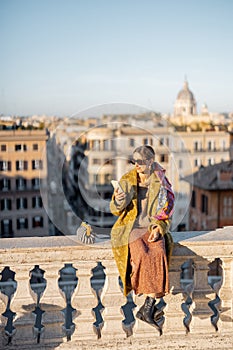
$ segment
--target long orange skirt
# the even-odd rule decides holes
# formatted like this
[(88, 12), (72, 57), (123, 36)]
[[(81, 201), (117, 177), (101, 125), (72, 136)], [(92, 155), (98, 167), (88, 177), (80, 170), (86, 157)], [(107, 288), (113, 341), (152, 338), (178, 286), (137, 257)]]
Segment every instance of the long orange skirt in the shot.
[(148, 242), (149, 232), (143, 233), (146, 229), (135, 229), (131, 232), (130, 237), (129, 245), (130, 253), (130, 261), (132, 266), (131, 281), (132, 287), (136, 295), (139, 294), (150, 294), (155, 293), (156, 298), (160, 298), (169, 292), (168, 266), (165, 247), (165, 241), (162, 236), (158, 241), (154, 242)]

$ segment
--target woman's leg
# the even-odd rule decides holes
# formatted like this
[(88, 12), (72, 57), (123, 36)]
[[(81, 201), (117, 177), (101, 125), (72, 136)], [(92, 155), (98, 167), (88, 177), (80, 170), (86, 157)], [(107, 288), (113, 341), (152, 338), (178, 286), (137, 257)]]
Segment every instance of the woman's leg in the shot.
[(131, 279), (131, 283), (134, 290), (136, 294), (143, 294), (150, 297), (155, 298), (155, 297), (159, 298), (164, 296), (168, 291), (168, 270), (166, 254), (165, 249), (164, 239), (162, 238), (155, 242), (149, 244), (148, 240), (149, 233), (146, 233), (141, 237), (136, 240), (131, 242), (129, 245), (132, 269)]

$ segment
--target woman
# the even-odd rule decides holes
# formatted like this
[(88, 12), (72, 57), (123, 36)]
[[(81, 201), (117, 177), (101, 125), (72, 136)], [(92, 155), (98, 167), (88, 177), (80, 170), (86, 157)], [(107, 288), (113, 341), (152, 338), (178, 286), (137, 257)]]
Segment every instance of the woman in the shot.
[(135, 165), (134, 169), (123, 175), (119, 182), (122, 190), (115, 189), (110, 204), (110, 209), (113, 214), (119, 217), (111, 231), (111, 242), (114, 255), (123, 285), (125, 296), (134, 289), (135, 295), (144, 294), (146, 297), (145, 302), (135, 316), (157, 328), (159, 327), (154, 319), (154, 309), (155, 299), (162, 297), (169, 292), (168, 277), (168, 264), (171, 254), (173, 240), (169, 231), (171, 215), (172, 215), (174, 202), (174, 195), (170, 184), (165, 175), (165, 171), (159, 164), (154, 161), (155, 155), (153, 148), (150, 146), (139, 146), (133, 153), (132, 163)]

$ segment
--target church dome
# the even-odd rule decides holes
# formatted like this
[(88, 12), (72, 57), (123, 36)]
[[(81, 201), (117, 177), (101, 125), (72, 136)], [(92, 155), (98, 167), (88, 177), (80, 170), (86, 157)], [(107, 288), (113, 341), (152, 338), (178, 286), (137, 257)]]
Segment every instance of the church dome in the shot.
[(195, 98), (192, 92), (190, 91), (187, 80), (185, 79), (183, 87), (183, 89), (179, 91), (179, 92), (176, 99), (174, 109), (174, 115), (177, 116), (182, 116), (195, 115), (197, 111), (196, 110), (196, 103)]
[(184, 100), (195, 101), (195, 99), (193, 93), (189, 90), (188, 83), (186, 80), (184, 83), (183, 89), (179, 91), (179, 92), (177, 96), (177, 100)]

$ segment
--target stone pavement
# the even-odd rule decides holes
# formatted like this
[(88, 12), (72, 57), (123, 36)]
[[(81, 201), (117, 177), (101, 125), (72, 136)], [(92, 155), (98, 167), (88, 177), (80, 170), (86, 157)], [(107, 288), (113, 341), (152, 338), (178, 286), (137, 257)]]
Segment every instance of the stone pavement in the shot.
[(152, 339), (137, 338), (119, 339), (104, 339), (89, 341), (75, 341), (65, 342), (61, 344), (40, 344), (20, 346), (20, 348), (17, 346), (12, 344), (4, 347), (0, 347), (1, 350), (17, 350), (15, 349), (24, 350), (50, 350), (54, 349), (61, 350), (214, 350), (233, 350), (233, 334), (221, 334), (217, 333), (212, 335), (205, 334), (171, 335), (156, 336)]
[(172, 336), (171, 335), (167, 336), (164, 335), (161, 337), (156, 336), (154, 339), (133, 339), (135, 338), (127, 339), (119, 339), (106, 341), (102, 340), (97, 341), (93, 342), (76, 342), (75, 344), (69, 343), (64, 343), (60, 345), (57, 349), (61, 350), (70, 349), (74, 350), (78, 349), (83, 350), (91, 350), (89, 349), (98, 350), (158, 350), (208, 350), (212, 349), (217, 350), (233, 350), (233, 335), (210, 335), (212, 336), (204, 335), (201, 336), (195, 335), (188, 334), (190, 335)]

